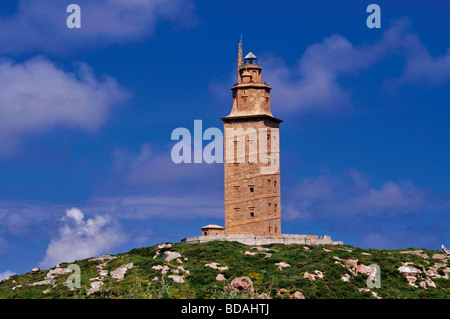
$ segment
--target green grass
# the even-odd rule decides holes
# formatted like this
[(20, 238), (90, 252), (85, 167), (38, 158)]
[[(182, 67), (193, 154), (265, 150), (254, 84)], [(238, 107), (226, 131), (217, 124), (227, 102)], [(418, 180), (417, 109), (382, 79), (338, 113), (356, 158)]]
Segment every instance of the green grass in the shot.
[[(381, 287), (371, 289), (384, 299), (395, 298), (419, 299), (428, 298), (450, 299), (450, 281), (442, 278), (432, 279), (437, 287), (417, 288), (409, 286), (406, 278), (399, 273), (397, 269), (404, 262), (412, 262), (415, 267), (426, 271), (436, 262), (443, 263), (431, 257), (441, 251), (421, 249), (430, 257), (425, 258), (410, 254), (401, 254), (399, 250), (362, 249), (346, 245), (336, 246), (319, 245), (315, 246), (273, 244), (264, 246), (274, 250), (271, 257), (265, 259), (265, 252), (254, 255), (245, 255), (243, 251), (250, 251), (251, 247), (235, 242), (209, 242), (204, 244), (173, 244), (170, 250), (181, 253), (181, 264), (174, 260), (167, 263), (162, 258), (163, 248), (155, 259), (156, 246), (133, 249), (126, 253), (115, 255), (115, 259), (109, 261), (103, 269), (111, 271), (128, 263), (133, 263), (133, 268), (128, 270), (124, 279), (119, 281), (107, 276), (100, 291), (87, 296), (92, 278), (99, 276), (97, 266), (103, 262), (85, 259), (74, 262), (81, 268), (81, 288), (70, 290), (65, 285), (68, 275), (57, 276), (54, 285), (33, 286), (29, 284), (43, 280), (48, 271), (44, 270), (13, 276), (0, 283), (0, 298), (134, 298), (213, 298), (217, 299), (248, 298), (255, 297), (264, 292), (272, 298), (287, 298), (296, 291), (300, 291), (307, 299), (318, 298), (331, 298), (335, 299), (350, 298), (375, 298), (370, 292), (362, 292), (359, 288), (366, 288), (367, 275), (352, 276), (349, 282), (342, 281), (341, 277), (352, 272), (335, 262), (334, 255), (343, 260), (358, 259), (358, 264), (378, 264), (381, 270)], [(247, 276), (253, 281), (255, 292), (233, 293), (224, 288), (233, 278)], [(157, 265), (168, 265), (173, 269), (181, 265), (191, 273), (185, 277), (185, 283), (176, 283), (169, 277), (170, 271), (162, 277), (161, 271), (151, 268)], [(325, 278), (313, 280), (303, 277), (305, 272), (313, 273), (319, 269)], [(229, 270), (221, 271), (204, 266), (211, 262), (216, 262), (223, 266), (227, 266)], [(280, 262), (286, 262), (291, 266), (281, 270), (274, 264)], [(225, 277), (226, 281), (217, 281), (216, 277), (221, 272)], [(279, 294), (280, 289), (286, 289), (287, 293)], [(158, 277), (159, 281), (153, 281), (153, 277)], [(23, 286), (13, 290), (18, 284)], [(67, 267), (68, 263), (60, 266)], [(360, 254), (365, 252), (371, 255)], [(445, 274), (441, 269), (440, 274)]]

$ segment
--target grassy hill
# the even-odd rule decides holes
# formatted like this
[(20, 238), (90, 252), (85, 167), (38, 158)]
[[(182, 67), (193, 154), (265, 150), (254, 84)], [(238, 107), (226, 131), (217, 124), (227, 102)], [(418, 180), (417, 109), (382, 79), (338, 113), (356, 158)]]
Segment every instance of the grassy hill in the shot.
[[(248, 246), (235, 242), (211, 242), (203, 244), (171, 244), (134, 249), (126, 253), (98, 258), (89, 258), (72, 262), (81, 268), (81, 288), (68, 289), (66, 281), (72, 275), (67, 269), (70, 263), (63, 263), (49, 270), (36, 270), (20, 275), (15, 275), (0, 282), (0, 298), (179, 298), (304, 298), (308, 299), (321, 298), (406, 298), (410, 299), (431, 298), (450, 298), (450, 257), (439, 250), (414, 249), (390, 250), (362, 249), (346, 245), (334, 246), (319, 245), (315, 246), (273, 244), (259, 247)], [(372, 264), (379, 265), (381, 272), (380, 288), (367, 288), (368, 268)], [(239, 291), (227, 287), (236, 277), (248, 277), (253, 290), (243, 288)]]

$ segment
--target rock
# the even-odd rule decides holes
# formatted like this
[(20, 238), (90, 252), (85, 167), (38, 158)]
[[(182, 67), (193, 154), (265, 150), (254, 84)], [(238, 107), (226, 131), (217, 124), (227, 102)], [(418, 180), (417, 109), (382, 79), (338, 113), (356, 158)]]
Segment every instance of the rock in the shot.
[(305, 297), (301, 292), (297, 291), (291, 296), (291, 298), (296, 299), (305, 299)]
[(154, 280), (154, 282), (159, 280), (158, 277), (155, 276), (152, 280), (153, 282)]
[(262, 294), (258, 295), (256, 299), (273, 299), (266, 293), (260, 293)]
[(284, 262), (282, 262), (274, 264), (277, 265), (280, 271), (281, 270), (284, 268), (290, 267), (290, 265)]
[(130, 269), (133, 267), (133, 263), (129, 263), (127, 264), (122, 266), (118, 268), (110, 273), (111, 277), (119, 281), (124, 279), (124, 277), (128, 269)]
[(419, 274), (420, 272), (421, 271), (416, 268), (411, 266), (400, 266), (398, 269), (399, 273), (405, 276), (417, 276), (418, 272)]
[(253, 293), (254, 291), (253, 283), (251, 279), (245, 276), (241, 276), (243, 277), (238, 277), (232, 280), (232, 282), (224, 288), (236, 292), (245, 292), (249, 291), (249, 292)]
[(321, 279), (323, 278), (323, 273), (321, 271), (317, 270), (315, 270), (315, 277)]
[(426, 254), (422, 252), (424, 251), (420, 250), (417, 250), (413, 251), (400, 251), (401, 254), (411, 254), (419, 256), (425, 259), (427, 259), (429, 256)]
[(179, 258), (176, 259), (177, 263), (182, 263), (182, 260)]
[(181, 254), (177, 252), (165, 251), (163, 254), (162, 258), (167, 262), (181, 257)]
[(255, 246), (250, 248), (251, 250), (254, 249), (259, 250), (257, 251), (262, 251), (266, 252), (270, 251), (277, 252), (278, 250), (267, 248), (258, 246)]
[(46, 278), (53, 278), (55, 276), (63, 275), (67, 274), (72, 273), (72, 270), (71, 270), (67, 268), (61, 268), (57, 267), (57, 268), (49, 270), (50, 271), (46, 274)]
[(154, 260), (158, 255), (159, 257), (160, 252), (158, 249), (153, 257)]
[(430, 287), (436, 288), (436, 284), (430, 279), (428, 277), (425, 281), (426, 285)]
[(347, 262), (347, 263), (355, 267), (357, 266), (358, 260), (359, 259), (349, 259), (345, 261)]
[(33, 272), (40, 271), (40, 267), (38, 266), (34, 268), (31, 270)]
[(370, 292), (370, 289), (368, 288), (359, 288), (357, 289), (361, 292)]
[(431, 257), (434, 259), (443, 260), (445, 260), (449, 257), (443, 254), (435, 254)]
[(101, 280), (103, 280), (108, 274), (108, 270), (100, 270), (99, 273)]
[(157, 266), (153, 266), (152, 269), (161, 270), (161, 274), (165, 274), (171, 269), (168, 266), (164, 265), (165, 266), (159, 265), (155, 265)]
[(247, 255), (256, 255), (259, 253), (255, 252), (245, 251), (244, 254)]
[(185, 281), (183, 277), (184, 276), (176, 275), (169, 275), (168, 277), (173, 279), (174, 282), (179, 283), (184, 283)]
[(372, 291), (371, 293), (376, 299), (380, 299), (382, 298), (378, 296), (377, 293)]
[(306, 246), (303, 247), (305, 251), (310, 251), (310, 248)]
[(288, 293), (287, 289), (283, 288), (279, 289), (278, 288), (277, 295), (282, 296), (287, 293)]
[(167, 244), (163, 243), (157, 246), (158, 249), (163, 249), (170, 248), (173, 246), (169, 243)]
[(315, 274), (311, 274), (307, 272), (304, 273), (304, 278), (308, 278), (314, 280), (316, 279), (314, 275)]
[(54, 279), (52, 277), (48, 279), (47, 279), (37, 282), (30, 284), (29, 285), (29, 286), (46, 285), (52, 284), (54, 283)]
[(332, 251), (325, 248), (323, 248), (324, 251), (328, 252)]
[(223, 274), (219, 274), (216, 276), (216, 280), (218, 281), (222, 281), (226, 280), (226, 279)]
[(362, 256), (363, 255), (371, 256), (371, 254), (366, 252), (361, 252)]
[(89, 261), (105, 261), (105, 260), (107, 261), (115, 259), (117, 257), (112, 256), (108, 254), (106, 254), (98, 257), (90, 258)]
[(87, 291), (87, 295), (89, 295), (96, 292), (100, 291), (101, 286), (104, 284), (102, 281), (94, 281), (96, 282), (91, 282), (91, 288)]
[(230, 269), (226, 266), (219, 266), (219, 264), (215, 262), (210, 262), (212, 263), (205, 264), (205, 267), (209, 267), (215, 269), (217, 269), (221, 271), (224, 271)]
[(342, 276), (341, 279), (341, 280), (345, 282), (349, 282), (349, 281), (351, 277), (349, 274), (346, 274)]

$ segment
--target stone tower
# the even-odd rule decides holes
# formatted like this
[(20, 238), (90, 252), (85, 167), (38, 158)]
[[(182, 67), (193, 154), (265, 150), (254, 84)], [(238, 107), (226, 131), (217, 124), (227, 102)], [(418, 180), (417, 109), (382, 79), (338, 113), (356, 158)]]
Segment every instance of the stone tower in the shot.
[(262, 67), (258, 63), (258, 58), (250, 51), (243, 59), (242, 48), (242, 43), (238, 43), (237, 82), (232, 88), (233, 103), (231, 112), (228, 116), (221, 118), (224, 123), (224, 154), (225, 218), (225, 236), (246, 234), (272, 236), (281, 236), (280, 186), (279, 149), (279, 124), (283, 121), (272, 116), (270, 105), (270, 88), (267, 82), (262, 82), (261, 75)]

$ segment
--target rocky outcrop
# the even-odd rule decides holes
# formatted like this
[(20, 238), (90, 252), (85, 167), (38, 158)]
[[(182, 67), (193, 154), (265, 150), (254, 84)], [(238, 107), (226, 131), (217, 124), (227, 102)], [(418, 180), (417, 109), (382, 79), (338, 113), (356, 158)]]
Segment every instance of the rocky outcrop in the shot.
[(177, 252), (167, 251), (165, 251), (162, 257), (164, 261), (168, 262), (172, 260), (177, 259), (181, 257), (181, 254)]
[(321, 271), (317, 270), (316, 271), (315, 269), (314, 274), (313, 274), (306, 272), (305, 272), (303, 277), (306, 278), (313, 280), (318, 279), (316, 278), (322, 279), (323, 277), (323, 273)]
[(238, 277), (232, 280), (230, 284), (225, 287), (225, 289), (235, 292), (249, 292), (253, 293), (254, 292), (254, 288), (252, 280), (249, 278), (244, 276), (242, 277)]
[[(411, 262), (403, 262), (401, 266), (397, 269), (401, 275), (403, 275), (407, 280), (409, 285), (416, 288), (421, 287), (425, 289), (428, 287), (436, 288), (436, 283), (431, 279), (439, 278), (443, 278), (449, 280), (450, 267), (447, 267), (447, 264), (443, 263), (436, 263), (430, 267), (427, 271), (423, 265), (416, 265)], [(418, 275), (422, 274), (422, 276)]]
[(283, 270), (283, 268), (291, 267), (290, 266), (290, 265), (284, 262), (278, 262), (280, 263), (275, 263), (276, 266), (278, 266), (279, 270)]
[(119, 281), (123, 280), (125, 275), (127, 271), (133, 267), (133, 263), (128, 263), (118, 268), (110, 273), (111, 278), (113, 278)]
[(210, 262), (212, 263), (205, 264), (205, 267), (208, 267), (219, 270), (220, 271), (224, 271), (230, 269), (226, 266), (219, 266), (219, 264), (215, 262)]

